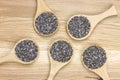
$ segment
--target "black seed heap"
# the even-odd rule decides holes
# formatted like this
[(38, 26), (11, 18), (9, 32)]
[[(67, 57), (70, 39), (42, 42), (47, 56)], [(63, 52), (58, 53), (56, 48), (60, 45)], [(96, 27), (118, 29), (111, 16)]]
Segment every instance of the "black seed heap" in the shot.
[(50, 53), (52, 58), (53, 58), (53, 60), (64, 63), (65, 62), (69, 61), (71, 58), (73, 54), (73, 50), (71, 45), (65, 41), (61, 40), (59, 41), (58, 41), (53, 44), (52, 45), (50, 49)]
[(15, 51), (18, 58), (23, 61), (25, 62), (29, 62), (32, 61), (37, 57), (38, 53), (38, 48), (34, 42), (30, 40), (24, 40), (22, 41), (16, 45)]
[(83, 59), (84, 63), (88, 68), (93, 69), (97, 69), (103, 66), (106, 61), (107, 57), (106, 58), (106, 53), (104, 49), (98, 46), (91, 46), (85, 50), (83, 54)]
[(36, 29), (37, 29), (39, 33), (44, 35), (48, 35), (52, 33), (57, 29), (58, 25), (58, 19), (57, 18), (53, 13), (49, 12), (45, 12), (45, 13), (40, 14), (37, 18), (35, 22)]
[(90, 30), (90, 23), (88, 19), (86, 17), (82, 16), (76, 16), (74, 17), (69, 21), (68, 26), (69, 33), (74, 37), (77, 38), (82, 38), (86, 36), (86, 34), (87, 36)]

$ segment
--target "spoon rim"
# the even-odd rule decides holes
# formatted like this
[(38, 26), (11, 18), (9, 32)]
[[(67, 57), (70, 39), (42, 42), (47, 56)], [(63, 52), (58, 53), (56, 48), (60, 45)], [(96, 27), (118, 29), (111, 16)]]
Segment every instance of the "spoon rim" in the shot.
[[(76, 15), (72, 15), (72, 16), (68, 18), (66, 25), (67, 26), (66, 29), (67, 33), (72, 39), (80, 41), (87, 39), (91, 34), (93, 30), (92, 23), (90, 19), (89, 21), (89, 17), (94, 17), (92, 15), (88, 15), (80, 14), (74, 14)], [(82, 16), (87, 18), (90, 24), (90, 28), (89, 32), (86, 36), (79, 38), (77, 38), (73, 36), (72, 35), (69, 31), (68, 27), (69, 23), (70, 22), (72, 18), (77, 17), (75, 16), (80, 16), (78, 17)]]
[[(50, 63), (55, 62), (56, 63), (57, 63), (61, 64), (59, 63), (63, 64), (70, 63), (71, 62), (74, 55), (74, 51), (72, 43), (70, 43), (70, 41), (67, 39), (63, 38), (59, 38), (59, 39), (54, 40), (56, 39), (52, 40), (54, 41), (51, 40), (48, 50), (49, 50), (48, 55), (49, 55)], [(64, 41), (68, 43), (69, 44), (70, 44), (71, 48), (72, 46), (73, 53), (72, 51), (72, 55), (70, 59), (71, 60), (69, 60), (65, 62), (59, 62), (55, 60), (51, 57), (50, 50), (52, 45), (56, 42), (58, 41)], [(51, 62), (51, 61), (52, 61), (53, 62)]]
[[(105, 52), (107, 52), (105, 48), (101, 45), (97, 43), (96, 45), (96, 43), (92, 43), (92, 44), (87, 45), (89, 46), (84, 47), (84, 49), (82, 51), (81, 57), (81, 61), (83, 65), (86, 69), (96, 73), (97, 70), (100, 70), (108, 65), (105, 64), (107, 64), (107, 58), (106, 60), (104, 64), (100, 67), (95, 69), (88, 68), (84, 63), (83, 58), (84, 51), (91, 46), (99, 46), (105, 50)], [(104, 54), (106, 54), (106, 59), (107, 57), (108, 59), (107, 53)]]
[[(18, 62), (24, 64), (30, 64), (34, 62), (39, 58), (40, 54), (39, 55), (40, 51), (39, 46), (36, 40), (28, 38), (23, 38), (25, 39), (22, 39), (16, 42), (12, 50), (12, 53), (10, 54), (14, 54), (14, 58), (16, 58), (16, 61), (13, 62)], [(25, 41), (23, 40), (28, 40), (33, 41), (33, 42), (37, 47), (38, 50), (37, 55), (34, 60), (27, 62), (25, 62), (20, 59), (19, 58), (16, 54), (16, 53), (15, 49), (18, 44), (22, 41)]]

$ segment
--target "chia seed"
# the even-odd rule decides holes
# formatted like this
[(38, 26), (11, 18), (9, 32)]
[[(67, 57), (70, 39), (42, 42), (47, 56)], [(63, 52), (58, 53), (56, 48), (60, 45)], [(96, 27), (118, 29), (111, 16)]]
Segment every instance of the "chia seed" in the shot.
[(71, 58), (73, 54), (73, 50), (71, 45), (65, 41), (61, 40), (58, 41), (53, 44), (52, 45), (50, 49), (50, 53), (52, 58), (53, 58), (53, 60), (64, 63), (65, 62), (69, 61)]
[(87, 36), (90, 30), (90, 26), (91, 26), (89, 21), (86, 17), (82, 16), (76, 16), (74, 17), (69, 21), (68, 26), (69, 33), (74, 37), (77, 38), (82, 38), (86, 36), (86, 34)]
[(29, 62), (32, 61), (37, 57), (38, 53), (38, 48), (34, 42), (30, 40), (24, 40), (22, 41), (16, 45), (15, 51), (18, 58), (23, 61), (25, 62)]
[(53, 13), (49, 12), (45, 12), (41, 14), (37, 17), (37, 18), (35, 22), (36, 29), (37, 29), (39, 33), (44, 35), (48, 35), (52, 33), (57, 29), (58, 23), (58, 19), (57, 18)]
[(83, 54), (83, 61), (86, 66), (91, 69), (97, 69), (103, 66), (107, 59), (105, 50), (102, 48), (98, 46), (91, 46), (85, 50)]

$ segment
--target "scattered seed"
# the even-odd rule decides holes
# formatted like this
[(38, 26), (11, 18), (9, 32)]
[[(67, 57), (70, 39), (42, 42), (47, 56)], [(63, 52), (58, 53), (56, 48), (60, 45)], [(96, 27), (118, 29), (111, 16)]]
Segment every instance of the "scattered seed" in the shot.
[(68, 26), (69, 33), (74, 37), (77, 38), (82, 38), (86, 36), (86, 34), (87, 36), (90, 30), (90, 23), (88, 19), (86, 17), (82, 16), (76, 16), (74, 17), (69, 21)]
[(88, 68), (92, 69), (96, 69), (102, 67), (106, 61), (107, 57), (106, 59), (106, 53), (104, 49), (98, 46), (91, 46), (85, 50), (83, 55), (83, 59), (84, 63)]
[(25, 62), (29, 62), (32, 61), (37, 57), (38, 53), (38, 48), (34, 42), (30, 40), (24, 40), (22, 41), (16, 45), (15, 51), (18, 58), (23, 61)]
[(65, 41), (61, 40), (58, 41), (53, 44), (52, 45), (50, 49), (50, 53), (52, 58), (53, 58), (53, 60), (60, 62), (64, 62), (62, 63), (69, 61), (71, 58), (73, 54), (73, 50), (71, 45)]
[(50, 12), (45, 12), (41, 14), (37, 17), (37, 18), (35, 22), (36, 29), (37, 29), (40, 34), (47, 35), (53, 33), (57, 28), (58, 24), (58, 20), (56, 16), (54, 14)]

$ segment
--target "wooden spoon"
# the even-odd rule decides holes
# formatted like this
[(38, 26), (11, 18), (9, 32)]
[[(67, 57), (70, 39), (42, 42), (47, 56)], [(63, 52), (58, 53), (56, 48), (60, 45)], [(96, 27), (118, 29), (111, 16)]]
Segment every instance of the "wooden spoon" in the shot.
[[(111, 16), (117, 15), (117, 12), (114, 6), (111, 7), (111, 8), (104, 12), (100, 14), (96, 15), (75, 15), (68, 20), (67, 25), (67, 31), (71, 38), (75, 39), (76, 40), (83, 40), (90, 36), (90, 35), (98, 23), (104, 19)], [(90, 24), (90, 30), (88, 34), (84, 37), (80, 38), (76, 38), (71, 35), (68, 28), (69, 21), (74, 17), (76, 16), (83, 16), (87, 18), (89, 20)]]
[[(49, 80), (53, 80), (54, 77), (60, 69), (66, 65), (71, 62), (72, 57), (70, 58), (71, 59), (66, 62), (64, 62), (64, 63), (53, 60), (53, 58), (52, 58), (50, 53), (47, 55), (49, 55), (50, 63), (50, 73), (48, 79)], [(59, 39), (67, 42), (69, 41), (67, 40)], [(50, 44), (52, 45), (54, 43)], [(59, 41), (58, 39), (57, 41)], [(55, 40), (55, 42), (56, 42), (56, 41)], [(70, 45), (71, 45), (71, 44), (70, 43)], [(50, 49), (49, 48), (49, 50), (50, 50)], [(73, 55), (72, 54), (72, 56), (73, 56)], [(51, 47), (51, 46), (50, 46), (50, 47)]]
[[(34, 60), (29, 62), (25, 62), (19, 59), (16, 54), (15, 49), (18, 43), (19, 44), (21, 41), (28, 40), (34, 41), (30, 39), (23, 39), (19, 41), (15, 44), (15, 45), (11, 52), (7, 55), (3, 57), (0, 58), (0, 64), (8, 62), (15, 62), (25, 64), (30, 64), (34, 62), (38, 57), (38, 53), (37, 56)], [(34, 43), (37, 45), (35, 41)], [(39, 53), (39, 50), (38, 51)]]
[[(54, 34), (55, 34), (55, 32), (59, 29), (57, 28), (53, 33), (45, 35), (43, 34), (38, 31), (35, 25), (35, 22), (38, 16), (43, 13), (46, 12), (48, 12), (53, 13), (48, 7), (43, 0), (37, 0), (37, 7), (36, 14), (34, 20), (34, 28), (36, 32), (40, 35), (45, 36), (50, 36)], [(55, 15), (56, 14), (54, 14), (54, 15)]]
[[(84, 50), (83, 52), (81, 60), (82, 58), (82, 62), (85, 68), (95, 73), (99, 76), (104, 80), (110, 80), (107, 70), (107, 62), (105, 62), (102, 66), (102, 67), (95, 69), (91, 69), (87, 67), (84, 63), (83, 58)], [(86, 49), (85, 48), (85, 50), (86, 50)], [(106, 56), (107, 58), (107, 55)]]

